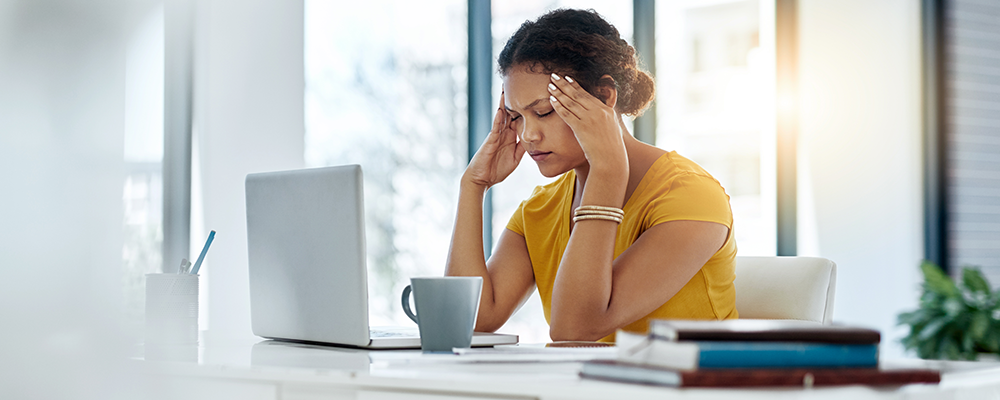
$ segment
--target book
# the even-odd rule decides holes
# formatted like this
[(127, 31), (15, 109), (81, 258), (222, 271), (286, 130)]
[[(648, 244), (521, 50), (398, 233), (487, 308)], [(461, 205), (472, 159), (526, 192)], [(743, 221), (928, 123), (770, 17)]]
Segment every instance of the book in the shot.
[(925, 369), (838, 368), (759, 369), (703, 369), (691, 371), (683, 371), (662, 367), (649, 366), (610, 360), (595, 360), (584, 363), (579, 374), (583, 378), (621, 382), (680, 387), (749, 387), (772, 386), (800, 386), (804, 387), (859, 384), (864, 385), (899, 385), (917, 383), (935, 384), (940, 382), (940, 371)]
[(673, 341), (735, 341), (750, 342), (754, 341), (773, 342), (806, 342), (840, 344), (876, 344), (880, 342), (880, 332), (872, 329), (838, 324), (826, 325), (809, 321), (787, 320), (744, 320), (737, 319), (720, 321), (710, 320), (654, 320), (650, 322), (649, 333), (654, 336)]
[(878, 363), (878, 344), (842, 344), (795, 342), (749, 342), (727, 341), (668, 341), (653, 336), (641, 335), (619, 331), (617, 335), (618, 356), (617, 360), (639, 364), (660, 366), (683, 370), (691, 370), (707, 368), (786, 368), (809, 367), (876, 367)]

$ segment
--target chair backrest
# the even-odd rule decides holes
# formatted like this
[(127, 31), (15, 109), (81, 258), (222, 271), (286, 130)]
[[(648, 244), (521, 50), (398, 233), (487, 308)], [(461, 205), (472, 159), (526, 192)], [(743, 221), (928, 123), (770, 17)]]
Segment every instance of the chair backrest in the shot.
[(814, 257), (742, 257), (736, 257), (735, 281), (736, 297), (736, 307), (740, 318), (757, 319), (791, 319), (812, 321), (828, 324), (832, 319), (836, 281), (836, 264), (829, 259)]

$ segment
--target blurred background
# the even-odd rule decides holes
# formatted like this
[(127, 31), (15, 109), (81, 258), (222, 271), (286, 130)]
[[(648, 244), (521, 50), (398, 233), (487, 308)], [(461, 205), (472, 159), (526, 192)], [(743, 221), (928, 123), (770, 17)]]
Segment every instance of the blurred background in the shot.
[[(64, 388), (44, 388), (58, 395), (79, 388), (128, 398), (132, 389), (107, 383), (129, 373), (117, 363), (142, 339), (144, 273), (174, 271), (183, 256), (191, 260), (211, 229), (219, 232), (202, 270), (199, 323), (205, 337), (254, 341), (250, 333), (243, 178), (253, 172), (355, 163), (364, 166), (371, 324), (411, 325), (395, 301), (410, 277), (442, 274), (456, 206), (458, 181), (495, 108), (501, 82), (494, 60), (508, 37), (525, 21), (557, 8), (594, 8), (639, 49), (641, 63), (654, 75), (658, 90), (654, 107), (629, 127), (639, 138), (697, 161), (718, 179), (731, 197), (739, 255), (821, 255), (839, 264), (834, 320), (874, 327), (883, 331), (883, 355), (903, 356), (894, 316), (917, 305), (920, 260), (930, 259), (956, 273), (962, 265), (980, 265), (995, 286), (1000, 283), (1000, 47), (1000, 4), (987, 0), (662, 0), (503, 0), (347, 1), (295, 0), (0, 0), (0, 253), (6, 277), (0, 280), (0, 309), (5, 324), (0, 381), (14, 393), (26, 393), (58, 370), (80, 378)], [(496, 240), (518, 203), (547, 181), (527, 159), (507, 181), (490, 190), (487, 241)], [(523, 342), (548, 342), (547, 329), (536, 294), (500, 331), (519, 334)], [(78, 368), (96, 361), (106, 369)]]

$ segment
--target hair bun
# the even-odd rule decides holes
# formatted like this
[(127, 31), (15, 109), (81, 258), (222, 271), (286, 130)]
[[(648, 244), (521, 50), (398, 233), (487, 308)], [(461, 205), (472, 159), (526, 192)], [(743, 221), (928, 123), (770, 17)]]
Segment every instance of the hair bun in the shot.
[(629, 72), (634, 72), (633, 79), (627, 83), (629, 93), (621, 100), (625, 102), (618, 108), (624, 114), (636, 117), (640, 116), (644, 112), (655, 97), (655, 83), (653, 79), (647, 72), (633, 68)]

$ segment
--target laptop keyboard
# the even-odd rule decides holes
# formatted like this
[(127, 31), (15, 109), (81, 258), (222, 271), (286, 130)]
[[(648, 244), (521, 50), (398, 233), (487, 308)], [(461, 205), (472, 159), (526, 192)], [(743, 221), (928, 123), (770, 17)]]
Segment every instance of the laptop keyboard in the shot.
[(418, 337), (419, 335), (413, 330), (396, 330), (374, 329), (370, 329), (370, 338), (383, 338), (406, 337)]

